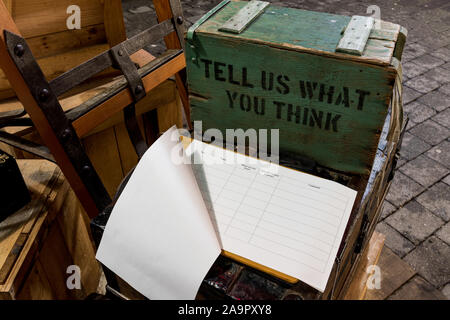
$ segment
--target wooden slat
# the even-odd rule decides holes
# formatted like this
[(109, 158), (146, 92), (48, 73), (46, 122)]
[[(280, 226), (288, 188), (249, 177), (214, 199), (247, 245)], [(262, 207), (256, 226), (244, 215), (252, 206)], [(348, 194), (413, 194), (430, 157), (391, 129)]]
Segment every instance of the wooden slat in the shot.
[(350, 21), (335, 51), (342, 52), (356, 55), (361, 56), (365, 48), (367, 41), (372, 30), (374, 24), (374, 20), (372, 17), (358, 16), (353, 16)]
[(36, 223), (36, 218), (42, 209), (44, 205), (42, 198), (46, 199), (51, 190), (51, 187), (54, 181), (53, 174), (55, 171), (55, 167), (51, 163), (45, 162), (34, 162), (23, 164), (19, 162), (19, 167), (23, 176), (25, 177), (30, 176), (34, 173), (34, 179), (26, 179), (27, 186), (32, 196), (32, 201), (27, 205), (10, 216), (0, 224), (0, 266), (2, 266), (13, 249), (15, 244), (21, 233), (28, 233), (29, 231), (28, 225)]
[[(185, 82), (185, 77), (186, 76), (179, 72), (175, 74), (177, 87), (181, 98), (187, 120), (189, 126), (191, 126), (190, 111), (190, 104), (187, 90)], [(159, 24), (160, 23), (166, 20), (174, 18), (173, 16), (169, 0), (153, 0), (153, 2), (158, 19)], [(165, 41), (167, 49), (179, 49), (182, 47), (177, 35), (176, 32), (172, 32), (172, 33), (165, 37)]]
[(121, 0), (104, 0), (104, 23), (107, 37), (110, 47), (112, 47), (127, 39), (125, 25), (123, 17), (122, 6)]
[(26, 39), (27, 43), (34, 55), (37, 59), (59, 54), (84, 47), (91, 46), (98, 44), (106, 44), (106, 39), (105, 28), (103, 24), (97, 24), (99, 25), (90, 26), (75, 30), (58, 32), (30, 38)]
[(239, 34), (253, 22), (257, 17), (263, 13), (265, 8), (271, 3), (263, 1), (252, 0), (235, 15), (225, 22), (219, 30), (227, 32), (235, 33)]
[[(133, 102), (129, 89), (124, 89), (107, 101), (101, 104), (93, 110), (73, 122), (73, 124), (79, 136), (83, 136), (99, 125), (113, 114), (122, 110), (126, 106)], [(156, 87), (172, 75), (185, 68), (185, 59), (184, 54), (180, 54), (180, 55), (143, 78), (144, 85), (147, 92)]]
[[(78, 65), (109, 49), (108, 45), (102, 44), (89, 47), (85, 47), (60, 54), (44, 58), (38, 60), (38, 63), (47, 79), (47, 80), (51, 80)], [(10, 82), (4, 72), (0, 71), (0, 92), (8, 90), (10, 87)], [(110, 74), (117, 74), (117, 71), (110, 69), (100, 74), (103, 76)]]
[(117, 187), (123, 178), (121, 166), (114, 128), (109, 128), (98, 133), (91, 135), (83, 140), (84, 148), (94, 167), (111, 197), (115, 194)]
[(59, 225), (67, 247), (75, 265), (79, 266), (81, 271), (81, 283), (85, 294), (88, 295), (96, 291), (100, 277), (100, 270), (99, 265), (95, 258), (95, 253), (89, 231), (89, 224), (87, 224), (84, 218), (86, 215), (74, 193), (70, 191), (67, 196), (64, 202), (64, 208), (58, 216), (57, 219)]
[[(98, 212), (95, 202), (86, 188), (72, 164), (55, 134), (42, 110), (38, 105), (19, 71), (12, 60), (7, 50), (4, 35), (4, 30), (8, 30), (13, 33), (20, 34), (14, 22), (8, 13), (6, 8), (2, 2), (0, 2), (0, 66), (10, 81), (14, 90), (21, 101), (26, 107), (27, 111), (45, 143), (49, 148), (57, 162), (63, 171), (65, 176), (69, 181), (72, 187), (82, 202), (84, 207), (90, 216), (95, 216)], [(48, 1), (38, 1), (44, 3)]]
[(71, 290), (67, 288), (66, 281), (68, 276), (66, 272), (67, 268), (73, 264), (71, 256), (65, 244), (64, 238), (58, 224), (54, 223), (50, 228), (50, 231), (42, 248), (39, 253), (38, 260), (42, 266), (42, 268), (46, 275), (56, 299), (61, 299), (65, 300), (84, 296), (79, 290)]
[(13, 17), (24, 38), (28, 38), (38, 36), (49, 34), (56, 32), (67, 31), (67, 26), (66, 21), (69, 16), (66, 11), (69, 6), (74, 5), (78, 5), (81, 10), (81, 27), (96, 25), (104, 23), (104, 17), (103, 6), (99, 0), (60, 0), (56, 1), (52, 0), (14, 0), (14, 8)]
[(367, 300), (384, 300), (416, 274), (416, 272), (404, 261), (388, 248), (384, 247), (377, 265), (380, 269), (381, 273), (381, 288), (379, 289), (367, 290), (365, 298)]
[(369, 277), (369, 273), (367, 273), (367, 267), (376, 265), (380, 256), (385, 240), (385, 236), (379, 233), (374, 232), (366, 249), (362, 256), (362, 260), (359, 264), (358, 268), (346, 293), (344, 297), (345, 300), (362, 300), (366, 294), (367, 288), (367, 282)]

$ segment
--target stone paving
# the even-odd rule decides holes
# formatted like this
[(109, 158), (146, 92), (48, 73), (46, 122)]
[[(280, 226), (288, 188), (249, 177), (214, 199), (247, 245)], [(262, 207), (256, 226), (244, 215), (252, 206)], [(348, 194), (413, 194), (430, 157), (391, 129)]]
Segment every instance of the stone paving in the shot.
[[(303, 0), (279, 1), (265, 0), (277, 5), (347, 15), (369, 15), (366, 10), (371, 4), (380, 7), (381, 19), (399, 24), (408, 29), (408, 37), (403, 56), (404, 89), (403, 96), (404, 110), (410, 119), (393, 183), (384, 205), (382, 216), (377, 229), (386, 236), (385, 245), (412, 267), (418, 273), (391, 295), (388, 299), (412, 299), (420, 297), (427, 297), (433, 299), (450, 299), (450, 2), (446, 0), (401, 0), (395, 1), (379, 0), (341, 1), (337, 0), (307, 1)], [(123, 0), (125, 16), (129, 36), (134, 34), (156, 23), (156, 16), (150, 0)], [(216, 5), (221, 0), (181, 0), (188, 24), (196, 21), (207, 11)], [(156, 55), (163, 51), (163, 44), (157, 44), (147, 49)]]

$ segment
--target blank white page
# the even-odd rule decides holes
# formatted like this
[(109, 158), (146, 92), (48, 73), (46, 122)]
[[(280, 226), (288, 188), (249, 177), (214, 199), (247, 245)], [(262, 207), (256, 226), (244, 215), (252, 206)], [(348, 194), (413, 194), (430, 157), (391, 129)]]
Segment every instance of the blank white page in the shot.
[[(252, 158), (194, 140), (186, 151), (189, 156), (202, 154), (202, 163), (193, 165), (194, 174), (217, 232), (223, 249), (296, 278), (323, 292), (327, 284), (355, 199), (357, 192), (338, 183), (297, 171)], [(228, 162), (227, 159), (234, 159), (235, 163)]]
[(182, 163), (178, 164), (173, 162), (173, 155), (176, 150), (183, 150), (179, 140), (178, 132), (174, 126), (157, 140), (143, 156), (114, 207), (105, 229), (96, 257), (101, 262), (149, 299), (194, 299), (203, 279), (221, 251), (219, 243), (190, 165)]

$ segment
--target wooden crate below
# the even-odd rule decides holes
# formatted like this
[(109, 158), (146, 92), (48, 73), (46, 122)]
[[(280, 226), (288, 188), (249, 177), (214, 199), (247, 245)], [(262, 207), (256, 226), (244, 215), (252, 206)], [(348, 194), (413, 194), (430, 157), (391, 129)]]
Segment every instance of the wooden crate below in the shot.
[[(82, 138), (86, 152), (110, 195), (113, 196), (118, 186), (127, 173), (137, 164), (138, 159), (125, 127), (122, 111), (113, 116)], [(136, 104), (136, 112), (143, 136), (147, 138), (147, 143), (151, 146), (154, 138), (145, 133), (151, 124), (145, 120), (145, 115), (149, 112), (156, 109), (160, 133), (173, 126), (182, 127), (182, 107), (175, 81), (168, 80), (154, 89), (142, 100)], [(61, 99), (60, 102), (64, 110), (69, 110), (109, 88), (113, 82), (109, 82), (90, 89), (78, 88), (80, 92), (76, 92)], [(35, 142), (43, 143), (36, 131), (23, 127), (19, 128), (6, 128), (7, 132), (18, 135)], [(7, 146), (0, 143), (0, 148), (13, 155), (17, 158), (35, 158), (35, 156)], [(23, 105), (18, 101), (13, 99), (6, 101), (0, 102), (0, 111), (8, 111), (18, 109)]]
[[(18, 160), (18, 164), (32, 197), (31, 203), (15, 213), (0, 224), (0, 300), (16, 300), (81, 299), (96, 291), (100, 277), (100, 268), (98, 263), (95, 259), (95, 253), (89, 230), (89, 222), (85, 213), (58, 167), (46, 160)], [(80, 266), (81, 273), (81, 290), (70, 290), (66, 284), (68, 276), (67, 268), (72, 265)]]

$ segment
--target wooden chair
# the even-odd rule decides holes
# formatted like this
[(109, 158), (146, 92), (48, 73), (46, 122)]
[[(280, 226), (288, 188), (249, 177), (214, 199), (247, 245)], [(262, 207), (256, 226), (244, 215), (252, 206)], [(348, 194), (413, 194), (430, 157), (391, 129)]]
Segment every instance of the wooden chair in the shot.
[[(33, 12), (41, 12), (35, 8), (42, 8), (40, 1), (16, 1), (0, 2), (0, 65), (11, 86), (24, 108), (0, 112), (0, 127), (34, 127), (45, 146), (39, 146), (10, 132), (0, 131), (1, 141), (57, 163), (74, 190), (88, 215), (94, 217), (111, 203), (111, 190), (106, 189), (87, 154), (80, 139), (106, 123), (120, 121), (120, 111), (124, 111), (125, 125), (139, 157), (146, 150), (148, 139), (144, 138), (136, 114), (136, 103), (144, 100), (147, 93), (175, 75), (177, 87), (185, 112), (189, 110), (184, 70), (185, 60), (182, 49), (183, 19), (179, 0), (155, 0), (154, 4), (160, 24), (124, 42), (125, 34), (120, 0), (110, 0), (98, 1), (78, 0), (80, 6), (87, 14), (81, 29), (74, 31), (76, 39), (85, 46), (79, 49), (85, 53), (80, 59), (70, 58), (75, 64), (80, 60), (92, 59), (78, 66), (70, 64), (66, 69), (71, 69), (58, 76), (59, 72), (45, 66), (57, 65), (46, 60), (59, 61), (61, 55), (78, 56), (72, 51), (67, 51), (66, 45), (72, 44), (61, 24), (68, 15), (53, 17), (54, 25), (47, 23), (34, 28), (32, 22), (24, 23), (19, 29), (12, 16), (16, 15), (18, 24)], [(66, 110), (61, 107), (60, 98), (72, 90), (83, 91), (83, 82), (94, 76), (117, 73), (117, 68), (125, 75), (103, 87), (99, 93), (82, 102), (79, 106)], [(168, 51), (156, 59), (144, 51), (143, 47), (164, 37)], [(149, 136), (159, 134), (157, 119), (150, 117)], [(54, 4), (64, 9), (77, 1), (59, 1)], [(4, 98), (13, 96), (10, 89), (0, 90)], [(98, 40), (106, 37), (108, 44), (98, 44)], [(111, 46), (109, 51), (100, 53)]]
[[(10, 132), (0, 131), (0, 141), (21, 149), (58, 164), (90, 218), (98, 217), (99, 213), (106, 212), (112, 203), (111, 196), (106, 189), (87, 154), (80, 138), (108, 122), (115, 121), (118, 113), (122, 110), (126, 128), (134, 147), (137, 156), (141, 157), (148, 147), (147, 142), (143, 135), (136, 116), (136, 103), (143, 100), (147, 94), (173, 76), (189, 122), (189, 107), (186, 88), (185, 59), (183, 49), (184, 21), (179, 0), (155, 0), (154, 4), (158, 17), (159, 24), (123, 42), (115, 36), (119, 33), (124, 37), (123, 19), (115, 20), (121, 16), (120, 0), (104, 0), (104, 31), (112, 35), (108, 39), (111, 49), (102, 53), (54, 78), (43, 70), (40, 62), (33, 54), (33, 39), (25, 39), (21, 34), (11, 15), (11, 10), (0, 0), (0, 66), (14, 91), (24, 108), (0, 112), (0, 128), (25, 126), (34, 127), (45, 145), (44, 147)], [(106, 89), (84, 101), (78, 106), (65, 110), (61, 106), (60, 97), (90, 78), (103, 72), (113, 72), (112, 68), (120, 70), (124, 75), (107, 85)], [(154, 58), (141, 49), (145, 46), (164, 38), (168, 50), (158, 58)], [(111, 291), (120, 295), (115, 275), (106, 268), (104, 269)], [(54, 45), (50, 40), (62, 41), (63, 36), (58, 32), (49, 38), (49, 47)], [(151, 129), (156, 136), (159, 131), (157, 122), (154, 117)], [(79, 0), (87, 6), (92, 6), (95, 1)]]

